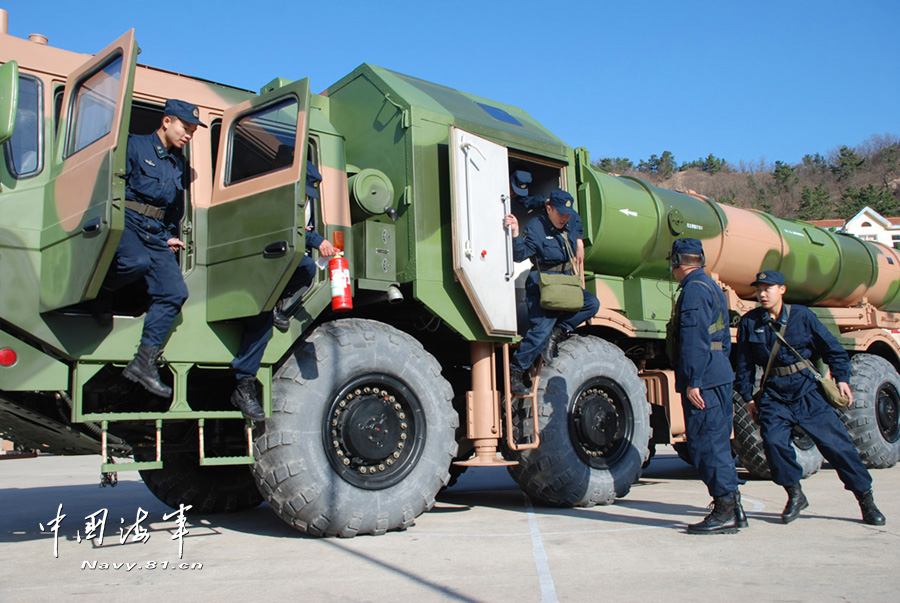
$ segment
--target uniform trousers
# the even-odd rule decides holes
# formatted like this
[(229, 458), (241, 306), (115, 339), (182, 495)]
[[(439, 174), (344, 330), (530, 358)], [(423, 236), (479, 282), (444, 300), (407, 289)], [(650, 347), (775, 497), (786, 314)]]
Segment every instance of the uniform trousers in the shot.
[(700, 389), (705, 403), (705, 409), (698, 409), (688, 400), (686, 394), (682, 393), (682, 401), (686, 425), (687, 447), (697, 471), (712, 497), (729, 497), (738, 487), (738, 480), (731, 448), (731, 436), (733, 419), (732, 382), (723, 385)]
[(804, 429), (814, 442), (824, 457), (837, 472), (846, 489), (856, 492), (864, 492), (871, 489), (872, 480), (848, 434), (847, 430), (834, 410), (823, 398), (816, 387), (808, 393), (789, 403), (783, 403), (764, 395), (759, 406), (759, 418), (765, 453), (775, 483), (785, 487), (798, 484), (802, 476), (802, 469), (796, 460), (796, 455), (791, 443), (791, 427), (796, 425)]

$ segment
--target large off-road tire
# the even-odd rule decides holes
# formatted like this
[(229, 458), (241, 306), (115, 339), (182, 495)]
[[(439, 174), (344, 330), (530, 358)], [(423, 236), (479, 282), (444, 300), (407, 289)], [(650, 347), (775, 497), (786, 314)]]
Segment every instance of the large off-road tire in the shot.
[[(734, 434), (732, 442), (732, 450), (739, 460), (741, 464), (749, 473), (753, 477), (760, 479), (771, 479), (771, 471), (766, 460), (759, 426), (752, 418), (746, 408), (745, 401), (737, 392), (733, 392), (734, 418), (733, 422)], [(823, 457), (810, 437), (801, 429), (797, 428), (792, 433), (792, 444), (796, 456), (796, 460), (802, 469), (801, 480), (814, 474), (822, 467)]]
[(881, 357), (860, 352), (851, 359), (852, 376), (850, 383), (854, 401), (852, 406), (841, 411), (841, 417), (864, 464), (870, 468), (885, 468), (894, 466), (900, 459), (900, 376), (891, 363)]
[(302, 532), (316, 536), (355, 536), (408, 528), (420, 514), (432, 508), (435, 495), (449, 479), (448, 469), (457, 449), (454, 435), (459, 419), (451, 404), (452, 392), (435, 359), (412, 337), (383, 323), (359, 319), (346, 319), (323, 324), (312, 333), (276, 373), (273, 383), (273, 412), (255, 440), (256, 454), (255, 477), (268, 503), (282, 519)]
[[(178, 509), (180, 504), (190, 505), (189, 514), (205, 514), (242, 511), (254, 508), (264, 501), (248, 465), (200, 466), (197, 453), (184, 452), (164, 452), (162, 456), (163, 465), (161, 469), (140, 471), (141, 478), (150, 491), (161, 501), (170, 507)], [(141, 460), (151, 460), (151, 456), (145, 455)]]
[[(509, 468), (509, 472), (525, 493), (538, 503), (554, 506), (587, 506), (610, 503), (629, 492), (632, 484), (640, 478), (642, 465), (649, 457), (649, 405), (646, 398), (646, 388), (638, 376), (634, 364), (614, 345), (596, 337), (575, 335), (559, 345), (559, 355), (551, 365), (543, 367), (538, 394), (540, 444), (538, 448), (515, 453), (519, 464)], [(530, 401), (518, 404), (514, 420), (518, 434), (532, 432), (532, 417)]]

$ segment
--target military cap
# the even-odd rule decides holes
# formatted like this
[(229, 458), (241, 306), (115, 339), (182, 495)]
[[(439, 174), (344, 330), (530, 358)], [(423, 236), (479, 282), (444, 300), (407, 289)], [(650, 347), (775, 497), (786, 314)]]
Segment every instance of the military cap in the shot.
[(522, 170), (515, 170), (511, 175), (510, 180), (513, 191), (520, 196), (529, 196), (527, 185), (532, 182), (532, 176), (528, 171)]
[(784, 274), (778, 271), (772, 270), (768, 270), (766, 271), (762, 271), (757, 274), (756, 279), (752, 284), (753, 287), (760, 284), (771, 285), (785, 285), (786, 280)]
[(674, 241), (672, 245), (671, 252), (667, 259), (675, 258), (676, 254), (703, 255), (703, 250), (701, 241), (691, 238), (679, 238)]
[(568, 192), (561, 190), (555, 190), (551, 192), (549, 199), (549, 204), (561, 214), (575, 214), (574, 203), (574, 198)]
[(317, 167), (309, 159), (307, 162), (306, 177), (306, 192), (308, 196), (317, 199), (319, 199), (318, 183), (323, 179)]
[(195, 124), (207, 128), (206, 124), (202, 123), (199, 118), (199, 109), (194, 105), (181, 100), (173, 99), (168, 99), (165, 104), (164, 112), (164, 116), (174, 116), (186, 123)]

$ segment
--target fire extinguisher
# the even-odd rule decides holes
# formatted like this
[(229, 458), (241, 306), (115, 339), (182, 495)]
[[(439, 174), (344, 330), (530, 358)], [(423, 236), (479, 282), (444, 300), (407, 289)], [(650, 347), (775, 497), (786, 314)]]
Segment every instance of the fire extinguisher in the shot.
[(332, 303), (332, 309), (335, 311), (348, 311), (352, 309), (352, 302), (349, 269), (349, 265), (347, 260), (339, 250), (328, 264), (328, 270), (331, 283)]

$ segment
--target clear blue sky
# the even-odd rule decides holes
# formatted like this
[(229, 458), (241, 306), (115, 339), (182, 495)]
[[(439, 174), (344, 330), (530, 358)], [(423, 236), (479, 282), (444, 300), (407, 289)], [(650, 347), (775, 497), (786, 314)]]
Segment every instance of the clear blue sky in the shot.
[(37, 32), (47, 36), (51, 45), (92, 54), (130, 28), (135, 28), (143, 63), (253, 90), (275, 77), (310, 78), (313, 90), (319, 93), (364, 61), (522, 108), (571, 146), (587, 146), (593, 158), (619, 155), (636, 161), (669, 149), (680, 163), (713, 153), (736, 165), (740, 160), (797, 163), (805, 153), (827, 153), (842, 145), (856, 146), (874, 134), (900, 134), (900, 0), (812, 1), (623, 1), (381, 0), (139, 2), (135, 0), (0, 0), (9, 13), (9, 33), (21, 37)]

